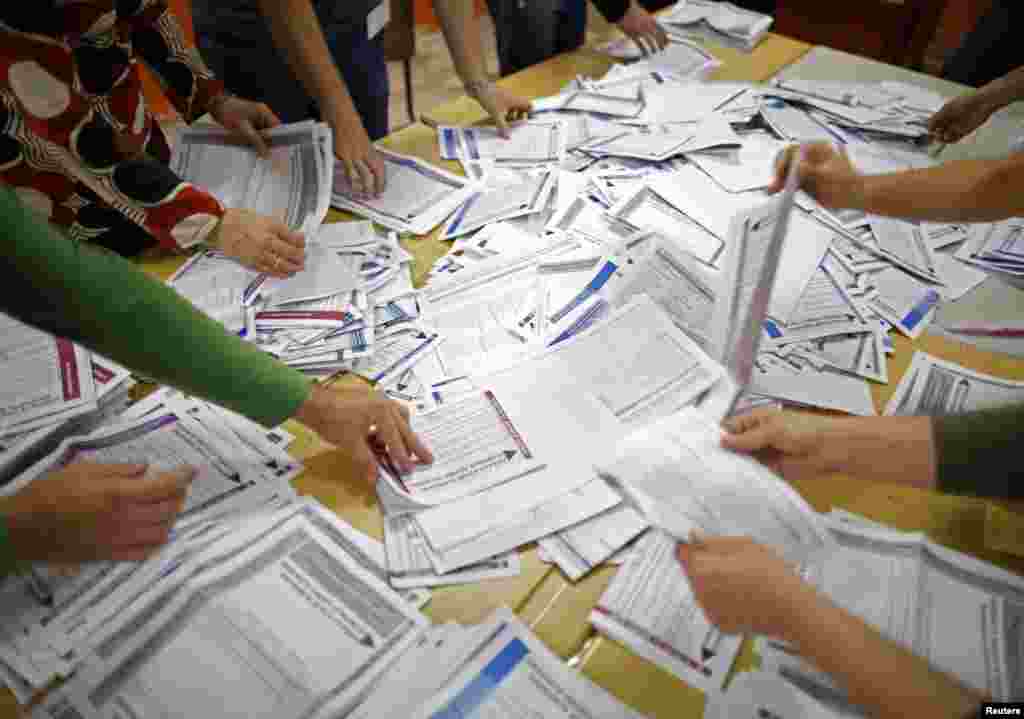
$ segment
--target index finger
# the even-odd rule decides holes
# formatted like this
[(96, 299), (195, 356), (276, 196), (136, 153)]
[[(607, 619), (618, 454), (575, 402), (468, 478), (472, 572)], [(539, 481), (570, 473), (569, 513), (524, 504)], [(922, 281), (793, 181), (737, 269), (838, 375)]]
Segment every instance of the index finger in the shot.
[(367, 162), (372, 176), (371, 183), (372, 181), (371, 191), (375, 196), (379, 196), (384, 190), (386, 185), (386, 166), (379, 154), (373, 151)]
[(399, 405), (400, 417), (396, 420), (396, 424), (405, 444), (406, 448), (419, 459), (421, 463), (431, 464), (434, 458), (431, 451), (413, 431), (408, 421), (407, 410)]
[(135, 503), (150, 503), (159, 502), (180, 497), (187, 489), (197, 472), (194, 467), (186, 466), (170, 472), (163, 472), (152, 477), (146, 477), (141, 479), (122, 481), (117, 488), (117, 498), (123, 501)]

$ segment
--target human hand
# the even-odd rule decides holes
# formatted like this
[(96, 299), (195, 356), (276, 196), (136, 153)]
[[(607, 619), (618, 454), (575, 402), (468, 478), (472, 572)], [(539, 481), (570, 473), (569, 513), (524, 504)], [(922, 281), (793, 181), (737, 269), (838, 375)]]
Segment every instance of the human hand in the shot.
[(253, 270), (280, 278), (287, 277), (303, 269), (305, 258), (305, 243), (302, 234), (291, 231), (283, 222), (268, 216), (245, 209), (234, 208), (226, 210), (220, 222), (209, 240), (209, 244)]
[(836, 470), (842, 461), (841, 454), (844, 446), (841, 435), (835, 431), (837, 419), (801, 413), (784, 412), (774, 409), (760, 408), (729, 419), (722, 423), (725, 430), (721, 443), (724, 448), (751, 455), (790, 481), (811, 478)]
[(785, 636), (791, 623), (800, 618), (797, 609), (816, 599), (816, 592), (801, 579), (777, 553), (747, 537), (729, 537), (703, 538), (693, 537), (689, 544), (679, 544), (677, 555), (698, 602), (709, 620), (725, 634), (759, 634), (780, 638)]
[(362, 476), (373, 486), (378, 476), (377, 452), (383, 452), (398, 471), (405, 475), (417, 464), (431, 463), (433, 459), (431, 452), (412, 431), (409, 425), (409, 412), (407, 408), (375, 391), (362, 388), (341, 388), (329, 390), (315, 385), (310, 395), (300, 408), (295, 418), (311, 427), (324, 439), (336, 445), (348, 455), (357, 468), (357, 476)]
[(944, 143), (955, 143), (985, 123), (998, 108), (987, 101), (982, 92), (974, 91), (950, 100), (935, 114), (929, 120), (928, 127), (930, 134), (937, 140)]
[(845, 153), (826, 143), (814, 143), (801, 146), (796, 145), (785, 148), (776, 159), (774, 180), (767, 189), (769, 195), (783, 190), (793, 157), (799, 154), (800, 162), (797, 168), (797, 178), (800, 186), (826, 208), (835, 209), (850, 207), (858, 207), (863, 204), (864, 178), (854, 167)]
[(261, 157), (268, 157), (269, 147), (261, 131), (272, 128), (280, 124), (279, 118), (266, 104), (245, 100), (225, 93), (214, 98), (209, 107), (209, 112), (222, 126), (236, 134), (248, 144), (254, 147)]
[(467, 91), (488, 113), (495, 124), (500, 135), (505, 138), (509, 137), (508, 122), (522, 119), (528, 116), (531, 106), (529, 101), (515, 94), (501, 88), (491, 81), (468, 82), (466, 86)]
[(78, 461), (40, 477), (12, 496), (5, 506), (4, 517), (12, 547), (19, 560), (67, 563), (100, 560), (141, 560), (168, 540), (170, 531), (185, 502), (189, 485), (196, 472), (191, 466), (147, 476), (145, 465), (95, 463)]
[(633, 1), (626, 13), (617, 25), (641, 50), (646, 55), (662, 50), (668, 45), (669, 40), (666, 32), (652, 15)]
[(384, 161), (370, 140), (364, 127), (357, 117), (355, 123), (340, 119), (332, 124), (334, 153), (344, 170), (344, 177), (353, 195), (360, 197), (378, 197), (386, 188), (386, 173)]

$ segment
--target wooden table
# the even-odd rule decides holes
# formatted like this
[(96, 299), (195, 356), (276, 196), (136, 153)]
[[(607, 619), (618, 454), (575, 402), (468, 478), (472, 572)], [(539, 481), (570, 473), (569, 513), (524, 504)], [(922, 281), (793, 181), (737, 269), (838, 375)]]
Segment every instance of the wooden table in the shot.
[[(703, 695), (607, 639), (595, 635), (586, 618), (616, 570), (602, 567), (574, 586), (556, 568), (541, 563), (533, 546), (522, 549), (523, 571), (519, 577), (436, 590), (426, 613), (435, 621), (478, 622), (502, 604), (513, 608), (556, 653), (565, 658), (577, 656), (581, 670), (637, 709), (652, 716), (678, 717), (701, 716)], [(904, 529), (923, 529), (939, 541), (1023, 572), (1024, 563), (985, 550), (983, 537), (987, 502), (944, 497), (935, 494), (837, 477), (799, 485), (799, 489), (818, 510), (840, 505)], [(306, 463), (306, 471), (295, 481), (298, 491), (315, 496), (360, 530), (382, 538), (382, 519), (375, 500), (366, 489), (346, 480), (353, 474), (347, 458), (292, 420), (287, 427), (298, 437), (290, 451)], [(706, 43), (706, 47), (724, 62), (710, 79), (761, 82), (802, 57), (811, 48), (803, 43), (771, 34), (754, 52), (747, 54)], [(577, 75), (601, 75), (613, 62), (588, 48), (555, 58), (503, 80), (501, 85), (530, 98), (552, 94)], [(915, 345), (982, 371), (1024, 380), (1024, 362), (992, 355), (936, 338), (926, 338)], [(441, 165), (435, 131), (419, 122), (389, 136), (382, 145)], [(414, 282), (420, 287), (431, 265), (449, 249), (434, 233), (426, 237), (402, 237), (402, 245), (414, 255)], [(466, 124), (485, 119), (476, 103), (464, 97), (426, 113), (435, 122)], [(913, 346), (897, 338), (897, 352), (890, 365), (891, 384), (876, 389), (875, 402), (885, 402), (909, 362)], [(143, 261), (145, 270), (164, 279), (182, 262), (176, 257)], [(0, 717), (16, 715), (13, 696), (0, 701)], [(749, 669), (754, 660), (748, 641), (737, 665)], [(349, 214), (331, 210), (328, 222), (354, 219)], [(458, 163), (448, 163), (448, 169), (459, 172)]]

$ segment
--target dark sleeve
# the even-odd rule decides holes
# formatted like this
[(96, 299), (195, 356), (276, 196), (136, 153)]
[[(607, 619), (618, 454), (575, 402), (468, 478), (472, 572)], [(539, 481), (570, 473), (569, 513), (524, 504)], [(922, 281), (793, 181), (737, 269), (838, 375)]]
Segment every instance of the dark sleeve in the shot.
[(270, 427), (294, 415), (311, 390), (308, 379), (225, 330), (168, 287), (144, 274), (135, 265), (112, 253), (62, 237), (44, 221), (23, 207), (11, 189), (0, 183), (0, 242), (5, 260), (0, 271), (0, 310), (22, 321), (80, 343), (136, 371), (233, 410)]
[(933, 428), (937, 457), (937, 481), (939, 490), (949, 493), (998, 498), (1024, 498), (1024, 472), (1021, 463), (1021, 441), (1024, 436), (1024, 405), (1016, 405), (958, 415), (942, 416), (933, 418)]
[(612, 23), (616, 23), (620, 21), (626, 13), (630, 5), (630, 0), (592, 0), (594, 5), (608, 22)]

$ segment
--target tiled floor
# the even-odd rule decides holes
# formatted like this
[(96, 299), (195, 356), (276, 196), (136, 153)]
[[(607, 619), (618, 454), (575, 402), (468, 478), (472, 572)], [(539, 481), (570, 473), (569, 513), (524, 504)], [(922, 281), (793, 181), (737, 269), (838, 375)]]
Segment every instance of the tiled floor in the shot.
[[(419, 25), (416, 40), (416, 56), (412, 63), (414, 105), (416, 114), (427, 112), (431, 108), (456, 98), (463, 94), (462, 85), (455, 72), (443, 35), (439, 31)], [(393, 132), (411, 122), (406, 107), (406, 89), (401, 63), (389, 63), (389, 71), (391, 92), (390, 105), (390, 126)], [(485, 14), (481, 19), (481, 39), (487, 63), (488, 72), (496, 78), (498, 70), (495, 35), (491, 18)], [(588, 24), (588, 36), (603, 31), (608, 24), (591, 6)]]

